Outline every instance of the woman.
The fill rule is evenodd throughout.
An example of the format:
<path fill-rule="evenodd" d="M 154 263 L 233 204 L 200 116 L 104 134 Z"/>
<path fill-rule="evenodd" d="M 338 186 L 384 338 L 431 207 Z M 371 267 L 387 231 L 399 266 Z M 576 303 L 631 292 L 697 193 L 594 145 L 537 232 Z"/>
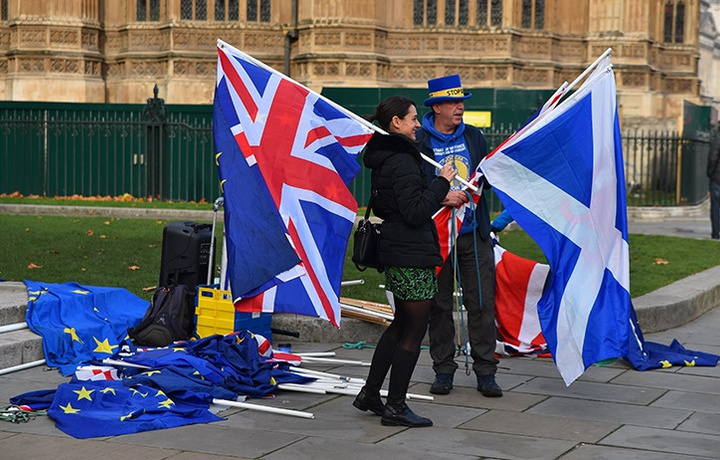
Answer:
<path fill-rule="evenodd" d="M 432 426 L 432 420 L 416 415 L 405 402 L 408 385 L 420 353 L 420 347 L 427 329 L 431 300 L 437 290 L 436 267 L 442 264 L 437 232 L 431 217 L 447 194 L 456 172 L 449 163 L 440 170 L 440 176 L 426 187 L 421 156 L 415 145 L 415 131 L 420 128 L 415 104 L 412 100 L 399 96 L 391 96 L 377 106 L 374 118 L 389 135 L 374 134 L 367 146 L 364 156 L 364 165 L 372 170 L 371 178 L 374 214 L 383 219 L 379 249 L 379 261 L 385 268 L 387 289 L 393 293 L 395 304 L 395 318 L 379 339 L 366 383 L 353 403 L 356 408 L 382 416 L 382 425 L 415 427 Z M 390 376 L 387 404 L 383 405 L 380 396 L 380 390 L 389 369 Z"/>

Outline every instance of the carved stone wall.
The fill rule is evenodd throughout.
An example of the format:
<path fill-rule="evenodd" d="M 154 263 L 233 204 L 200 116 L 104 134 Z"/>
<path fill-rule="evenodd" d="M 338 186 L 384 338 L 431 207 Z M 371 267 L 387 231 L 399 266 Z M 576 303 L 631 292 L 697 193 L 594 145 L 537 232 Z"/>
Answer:
<path fill-rule="evenodd" d="M 501 27 L 475 26 L 476 2 L 471 2 L 469 26 L 443 25 L 445 1 L 438 2 L 437 25 L 413 26 L 413 1 L 355 0 L 301 0 L 297 22 L 297 40 L 290 45 L 290 75 L 316 91 L 325 86 L 372 87 L 425 87 L 427 79 L 459 72 L 466 87 L 522 88 L 555 88 L 565 81 L 572 81 L 597 56 L 612 46 L 621 108 L 626 117 L 675 117 L 683 99 L 699 102 L 698 57 L 699 0 L 686 0 L 685 42 L 668 44 L 662 42 L 664 2 L 657 0 L 546 0 L 546 29 L 522 29 L 520 1 L 505 0 Z M 287 31 L 291 22 L 291 0 L 273 0 L 270 22 L 247 22 L 244 1 L 240 1 L 240 21 L 214 21 L 212 6 L 216 0 L 207 0 L 207 21 L 182 20 L 179 2 L 160 1 L 159 21 L 136 21 L 136 0 L 71 0 L 60 2 L 25 0 L 10 3 L 8 21 L 0 21 L 0 97 L 7 100 L 51 100 L 87 102 L 144 103 L 156 83 L 167 103 L 211 104 L 215 81 L 216 39 L 223 39 L 276 69 L 283 70 Z"/>

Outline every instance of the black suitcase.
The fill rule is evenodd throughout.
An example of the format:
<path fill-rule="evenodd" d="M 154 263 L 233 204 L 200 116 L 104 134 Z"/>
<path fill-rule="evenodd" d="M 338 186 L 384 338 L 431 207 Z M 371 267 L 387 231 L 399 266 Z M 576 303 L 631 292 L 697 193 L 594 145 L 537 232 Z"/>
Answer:
<path fill-rule="evenodd" d="M 163 232 L 163 237 L 161 267 L 159 285 L 166 286 L 184 284 L 194 291 L 197 285 L 202 285 L 206 284 L 211 254 L 214 254 L 214 240 L 212 236 L 212 225 L 181 221 L 167 224 Z"/>

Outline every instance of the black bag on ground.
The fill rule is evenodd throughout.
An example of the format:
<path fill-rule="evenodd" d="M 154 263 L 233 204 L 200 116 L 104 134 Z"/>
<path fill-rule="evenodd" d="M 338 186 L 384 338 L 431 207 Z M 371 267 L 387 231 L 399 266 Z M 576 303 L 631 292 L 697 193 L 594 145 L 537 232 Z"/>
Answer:
<path fill-rule="evenodd" d="M 175 341 L 191 339 L 194 332 L 194 317 L 195 311 L 194 292 L 184 285 L 157 288 L 153 296 L 152 302 L 139 325 L 128 330 L 128 334 L 136 345 L 159 347 L 166 346 Z"/>
<path fill-rule="evenodd" d="M 369 219 L 373 200 L 373 196 L 371 196 L 364 219 L 360 220 L 354 234 L 354 240 L 352 260 L 359 271 L 363 271 L 368 268 L 374 268 L 381 272 L 383 271 L 383 267 L 379 263 L 378 257 L 379 243 L 381 237 L 380 230 L 380 224 L 376 223 L 372 223 Z"/>

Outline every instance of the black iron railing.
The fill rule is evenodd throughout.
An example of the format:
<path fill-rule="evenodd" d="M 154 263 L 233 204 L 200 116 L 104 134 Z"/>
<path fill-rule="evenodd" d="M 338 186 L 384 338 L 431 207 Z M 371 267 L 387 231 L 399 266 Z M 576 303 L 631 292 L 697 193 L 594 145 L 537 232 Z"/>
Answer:
<path fill-rule="evenodd" d="M 145 105 L 61 104 L 57 103 L 0 103 L 0 194 L 19 193 L 23 195 L 56 196 L 119 196 L 127 193 L 133 196 L 176 201 L 212 201 L 219 196 L 219 189 L 212 137 L 212 106 L 166 106 L 156 93 Z M 654 132 L 632 131 L 621 134 L 628 206 L 673 206 L 699 203 L 706 197 L 707 179 L 704 173 L 708 147 L 708 141 L 684 139 L 676 132 Z M 349 186 L 361 207 L 367 203 L 370 172 L 364 169 Z M 509 136 L 516 127 L 495 126 L 484 131 L 490 150 Z M 502 205 L 491 193 L 491 208 L 498 211 Z"/>

